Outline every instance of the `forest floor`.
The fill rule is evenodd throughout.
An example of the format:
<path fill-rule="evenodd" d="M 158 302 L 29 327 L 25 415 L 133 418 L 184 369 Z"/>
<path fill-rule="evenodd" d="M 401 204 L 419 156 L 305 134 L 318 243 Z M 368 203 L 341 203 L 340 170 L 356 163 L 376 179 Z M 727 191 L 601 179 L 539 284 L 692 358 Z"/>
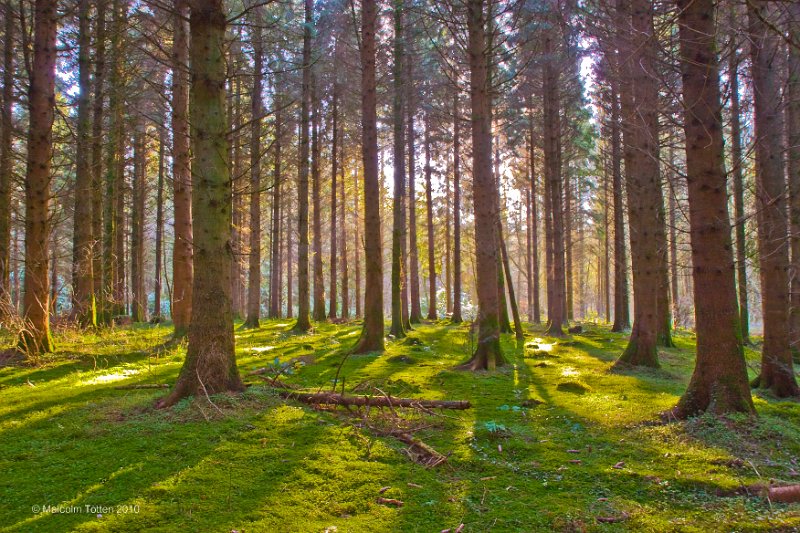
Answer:
<path fill-rule="evenodd" d="M 449 459 L 431 470 L 412 461 L 403 443 L 359 427 L 364 420 L 344 409 L 321 411 L 280 397 L 251 371 L 292 360 L 295 371 L 281 379 L 312 391 L 330 389 L 345 352 L 358 338 L 358 324 L 322 324 L 310 335 L 289 334 L 290 320 L 264 322 L 259 330 L 237 330 L 237 357 L 244 380 L 252 384 L 242 396 L 217 395 L 184 402 L 164 411 L 152 407 L 165 390 L 118 388 L 137 384 L 174 383 L 186 346 L 169 346 L 169 326 L 130 326 L 93 334 L 64 331 L 57 335 L 59 353 L 35 366 L 0 364 L 0 531 L 162 531 L 233 532 L 459 531 L 541 531 L 800 531 L 800 505 L 775 504 L 741 487 L 800 480 L 800 404 L 755 396 L 758 419 L 701 417 L 680 423 L 659 424 L 658 414 L 672 408 L 685 387 L 693 366 L 694 339 L 688 334 L 676 334 L 677 348 L 661 350 L 662 370 L 610 371 L 627 338 L 598 325 L 558 342 L 529 326 L 525 344 L 538 343 L 537 351 L 504 335 L 503 345 L 511 364 L 490 374 L 453 370 L 471 351 L 469 328 L 442 323 L 418 325 L 407 340 L 389 342 L 385 353 L 347 357 L 340 371 L 347 392 L 379 390 L 395 396 L 471 400 L 473 409 L 410 416 L 425 427 L 415 435 Z M 757 363 L 757 353 L 748 350 L 751 367 Z"/>

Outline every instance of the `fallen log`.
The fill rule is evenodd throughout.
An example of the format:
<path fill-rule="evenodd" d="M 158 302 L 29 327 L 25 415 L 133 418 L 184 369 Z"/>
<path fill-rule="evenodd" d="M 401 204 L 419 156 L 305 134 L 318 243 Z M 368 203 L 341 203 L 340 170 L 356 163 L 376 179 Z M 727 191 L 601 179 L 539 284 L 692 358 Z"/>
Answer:
<path fill-rule="evenodd" d="M 372 407 L 401 407 L 435 409 L 451 409 L 462 410 L 471 408 L 470 402 L 462 400 L 454 401 L 401 398 L 389 396 L 351 396 L 330 392 L 310 393 L 294 391 L 279 390 L 278 394 L 284 398 L 295 399 L 303 403 L 315 405 L 367 406 Z"/>
<path fill-rule="evenodd" d="M 769 488 L 768 495 L 769 500 L 773 502 L 786 503 L 795 503 L 800 502 L 800 485 L 789 485 L 791 486 L 771 487 Z"/>

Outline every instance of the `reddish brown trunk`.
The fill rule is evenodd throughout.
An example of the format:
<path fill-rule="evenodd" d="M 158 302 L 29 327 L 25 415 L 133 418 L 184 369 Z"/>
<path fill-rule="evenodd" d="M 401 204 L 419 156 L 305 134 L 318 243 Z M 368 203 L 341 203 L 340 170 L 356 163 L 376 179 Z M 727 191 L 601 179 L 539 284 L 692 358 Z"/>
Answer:
<path fill-rule="evenodd" d="M 407 238 L 405 205 L 406 183 L 404 124 L 404 62 L 405 57 L 403 27 L 403 0 L 393 0 L 394 43 L 393 48 L 393 65 L 392 70 L 394 94 L 392 110 L 393 130 L 393 211 L 391 273 L 391 321 L 390 334 L 395 338 L 404 338 L 406 333 L 407 296 L 405 281 L 405 243 Z"/>
<path fill-rule="evenodd" d="M 383 292 L 382 287 L 383 280 L 381 242 L 380 189 L 378 170 L 377 116 L 376 107 L 376 45 L 375 38 L 377 15 L 377 8 L 375 0 L 362 0 L 361 57 L 362 74 L 361 83 L 362 151 L 364 174 L 365 253 L 366 257 L 365 317 L 361 336 L 353 351 L 357 353 L 383 350 L 384 346 Z M 358 299 L 358 260 L 356 260 L 357 294 Z"/>
<path fill-rule="evenodd" d="M 620 363 L 655 367 L 659 366 L 657 347 L 662 317 L 660 293 L 661 285 L 662 250 L 660 246 L 659 226 L 663 221 L 663 203 L 658 165 L 658 140 L 652 122 L 656 118 L 657 103 L 650 100 L 651 73 L 642 65 L 648 58 L 650 33 L 639 34 L 632 31 L 632 20 L 637 21 L 637 31 L 641 25 L 640 19 L 647 19 L 652 25 L 652 12 L 638 0 L 632 17 L 628 0 L 618 0 L 620 54 L 622 79 L 621 94 L 624 134 L 626 179 L 634 292 L 634 322 L 629 343 L 619 359 Z M 622 36 L 631 34 L 638 38 L 634 41 Z"/>
<path fill-rule="evenodd" d="M 315 321 L 322 321 L 326 319 L 322 254 L 321 196 L 320 149 L 319 135 L 321 107 L 317 93 L 317 84 L 314 78 L 312 92 L 313 111 L 312 120 L 312 169 L 311 174 L 312 178 L 313 232 L 313 277 L 314 281 L 313 292 L 313 317 Z"/>
<path fill-rule="evenodd" d="M 678 417 L 687 417 L 706 411 L 719 415 L 730 412 L 754 412 L 747 381 L 747 373 L 740 335 L 725 174 L 721 108 L 715 38 L 714 0 L 678 0 L 683 98 L 685 108 L 684 127 L 686 139 L 686 157 L 697 337 L 697 357 L 695 369 L 689 385 L 674 412 Z"/>
<path fill-rule="evenodd" d="M 758 218 L 758 247 L 760 262 L 762 305 L 764 332 L 760 374 L 754 382 L 756 386 L 770 390 L 778 397 L 798 396 L 800 392 L 794 373 L 792 356 L 790 350 L 788 273 L 789 261 L 786 217 L 785 180 L 783 164 L 780 79 L 777 71 L 779 58 L 779 36 L 763 21 L 770 20 L 776 11 L 771 3 L 747 6 L 750 30 L 755 127 L 756 183 L 756 195 Z"/>
<path fill-rule="evenodd" d="M 226 20 L 222 0 L 191 0 L 191 127 L 192 149 L 195 159 L 192 169 L 192 203 L 194 218 L 195 276 L 193 282 L 193 306 L 188 341 L 187 356 L 173 391 L 158 403 L 161 407 L 170 406 L 185 396 L 245 390 L 236 365 L 231 292 L 231 263 L 233 259 L 230 242 L 232 188 L 230 180 L 224 86 L 225 72 L 224 43 Z"/>
<path fill-rule="evenodd" d="M 432 174 L 430 144 L 430 127 L 428 114 L 426 112 L 424 124 L 425 176 L 426 214 L 427 239 L 428 253 L 428 308 L 427 319 L 432 320 L 437 320 L 436 281 L 435 246 L 435 237 L 433 219 L 432 182 Z"/>
<path fill-rule="evenodd" d="M 563 203 L 560 148 L 560 134 L 558 74 L 552 60 L 548 60 L 543 69 L 544 160 L 547 202 L 546 208 L 549 225 L 547 232 L 549 236 L 548 265 L 548 335 L 559 337 L 564 335 L 562 327 L 566 320 L 565 299 L 565 281 L 563 219 Z M 545 49 L 548 56 L 553 54 L 553 36 L 548 32 L 545 38 Z"/>
<path fill-rule="evenodd" d="M 48 268 L 48 246 L 50 234 L 50 219 L 49 206 L 51 198 L 50 187 L 51 173 L 52 129 L 55 107 L 55 78 L 57 19 L 56 3 L 46 0 L 36 0 L 35 7 L 33 67 L 31 73 L 28 96 L 29 118 L 28 153 L 25 186 L 25 293 L 23 307 L 27 327 L 20 340 L 21 345 L 28 355 L 52 352 L 54 347 L 50 331 L 50 302 Z"/>
<path fill-rule="evenodd" d="M 338 100 L 338 83 L 334 82 L 332 102 L 332 133 L 331 156 L 331 211 L 330 234 L 330 302 L 328 316 L 333 319 L 337 317 L 338 313 L 338 291 L 337 234 L 338 212 L 337 208 L 338 194 L 337 188 L 338 168 Z"/>
<path fill-rule="evenodd" d="M 461 120 L 459 112 L 459 96 L 457 88 L 453 97 L 453 118 L 454 122 L 453 137 L 453 228 L 452 275 L 453 294 L 452 299 L 452 312 L 451 321 L 459 324 L 462 320 L 462 284 L 461 241 L 461 164 L 460 160 L 461 154 L 460 132 Z M 449 234 L 448 236 L 448 251 L 449 249 Z M 451 260 L 448 256 L 448 265 Z"/>
<path fill-rule="evenodd" d="M 307 331 L 311 328 L 310 317 L 309 282 L 308 204 L 309 172 L 309 134 L 311 94 L 311 52 L 313 0 L 304 0 L 305 10 L 305 18 L 303 44 L 302 91 L 301 99 L 300 138 L 298 173 L 298 232 L 299 236 L 297 269 L 298 283 L 298 315 L 294 330 L 301 332 Z"/>
<path fill-rule="evenodd" d="M 260 320 L 261 298 L 261 157 L 261 118 L 263 114 L 262 96 L 263 76 L 263 56 L 262 31 L 261 27 L 262 21 L 260 6 L 255 6 L 253 13 L 253 26 L 251 30 L 252 36 L 254 65 L 253 70 L 253 83 L 251 95 L 251 118 L 250 161 L 250 218 L 249 223 L 250 233 L 248 275 L 247 314 L 244 327 L 249 328 L 258 328 Z"/>
<path fill-rule="evenodd" d="M 472 358 L 462 366 L 470 370 L 491 369 L 506 363 L 500 344 L 500 329 L 498 311 L 498 258 L 496 197 L 498 192 L 492 170 L 491 151 L 492 142 L 491 123 L 491 98 L 489 93 L 486 28 L 486 19 L 483 0 L 470 0 L 467 5 L 468 47 L 467 51 L 470 71 L 470 89 L 473 156 L 473 198 L 475 221 L 476 285 L 478 298 L 478 343 Z"/>
<path fill-rule="evenodd" d="M 11 0 L 7 0 L 2 8 L 6 23 L 4 37 L 5 41 L 3 57 L 3 82 L 1 118 L 0 141 L 0 304 L 10 302 L 11 226 L 12 156 L 13 111 L 14 55 L 14 38 L 16 19 Z M 4 306 L 0 306 L 0 316 L 3 312 Z"/>
<path fill-rule="evenodd" d="M 414 60 L 409 57 L 406 61 L 407 70 L 406 91 L 407 126 L 408 172 L 408 201 L 409 223 L 408 227 L 409 239 L 409 254 L 408 258 L 409 270 L 409 297 L 410 301 L 409 322 L 413 324 L 421 321 L 420 289 L 419 258 L 417 236 L 416 201 L 415 143 L 414 120 L 414 95 L 413 91 L 414 81 L 412 64 Z"/>
<path fill-rule="evenodd" d="M 172 103 L 173 167 L 174 245 L 173 254 L 173 294 L 171 309 L 176 336 L 183 336 L 189 327 L 192 305 L 193 264 L 192 237 L 192 189 L 189 147 L 189 46 L 187 20 L 189 15 L 188 0 L 175 0 L 173 28 L 173 66 Z"/>

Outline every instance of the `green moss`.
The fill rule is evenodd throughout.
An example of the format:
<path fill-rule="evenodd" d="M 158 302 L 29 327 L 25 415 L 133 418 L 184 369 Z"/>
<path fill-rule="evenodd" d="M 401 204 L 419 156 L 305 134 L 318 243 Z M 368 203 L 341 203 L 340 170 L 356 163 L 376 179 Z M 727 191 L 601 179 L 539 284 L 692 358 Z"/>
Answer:
<path fill-rule="evenodd" d="M 172 409 L 158 412 L 151 407 L 164 390 L 114 388 L 120 385 L 174 382 L 185 354 L 185 345 L 172 340 L 170 324 L 132 326 L 101 331 L 57 333 L 58 353 L 43 358 L 39 366 L 0 366 L 0 531 L 322 531 L 334 525 L 340 531 L 439 531 L 466 523 L 466 531 L 536 531 L 605 530 L 666 531 L 771 530 L 800 528 L 800 509 L 730 494 L 738 487 L 772 479 L 790 481 L 800 452 L 800 404 L 756 396 L 757 420 L 742 416 L 719 419 L 707 416 L 669 425 L 657 424 L 658 414 L 676 405 L 693 368 L 694 338 L 682 332 L 674 334 L 675 348 L 660 349 L 662 370 L 609 371 L 627 338 L 598 327 L 574 336 L 574 344 L 558 344 L 558 359 L 526 359 L 525 346 L 504 335 L 501 343 L 510 364 L 494 372 L 465 372 L 452 370 L 472 349 L 467 328 L 442 323 L 416 325 L 412 344 L 401 340 L 388 343 L 385 354 L 346 355 L 359 336 L 360 324 L 318 324 L 311 334 L 289 334 L 290 321 L 265 321 L 259 329 L 236 330 L 239 370 L 253 385 L 242 395 L 185 400 Z M 330 389 L 340 366 L 337 387 L 356 394 L 378 389 L 390 394 L 437 399 L 470 399 L 474 409 L 423 419 L 419 438 L 449 456 L 449 466 L 430 471 L 410 461 L 397 441 L 377 437 L 348 423 L 348 418 L 284 401 L 248 372 L 272 364 L 277 356 L 281 363 L 303 359 L 285 379 L 308 389 Z M 137 513 L 32 514 L 32 505 L 132 505 Z M 376 503 L 381 487 L 391 487 L 382 495 L 406 502 L 400 509 Z M 597 516 L 629 516 L 618 524 L 598 524 Z M 567 382 L 586 386 L 583 395 L 562 389 Z M 529 326 L 532 335 L 544 337 L 544 331 Z M 759 355 L 748 348 L 745 356 L 756 361 Z"/>

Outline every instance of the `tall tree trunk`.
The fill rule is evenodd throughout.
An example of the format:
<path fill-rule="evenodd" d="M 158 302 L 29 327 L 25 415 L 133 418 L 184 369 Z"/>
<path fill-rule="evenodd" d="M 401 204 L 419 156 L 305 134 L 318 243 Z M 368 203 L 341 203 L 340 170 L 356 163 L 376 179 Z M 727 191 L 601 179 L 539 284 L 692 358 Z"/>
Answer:
<path fill-rule="evenodd" d="M 800 350 L 800 47 L 800 6 L 796 3 L 788 3 L 787 8 L 789 24 L 793 45 L 789 45 L 788 83 L 786 90 L 787 105 L 786 110 L 786 127 L 788 146 L 788 166 L 790 201 L 791 269 L 790 284 L 790 340 L 792 349 L 795 354 Z"/>
<path fill-rule="evenodd" d="M 496 184 L 495 188 L 497 192 L 494 197 L 496 218 L 496 228 L 497 234 L 495 238 L 498 246 L 498 251 L 496 255 L 498 262 L 497 270 L 498 276 L 498 302 L 500 322 L 500 329 L 501 333 L 511 333 L 512 330 L 508 311 L 509 305 L 506 296 L 506 277 L 504 274 L 501 245 L 503 241 L 501 219 L 502 214 L 500 204 L 500 173 L 499 169 L 500 163 L 499 148 L 497 142 L 494 145 L 494 169 L 493 174 Z M 489 79 L 489 84 L 491 84 L 491 79 Z M 489 71 L 491 74 L 491 65 Z"/>
<path fill-rule="evenodd" d="M 231 207 L 232 192 L 229 168 L 224 86 L 225 72 L 224 43 L 226 20 L 222 0 L 191 0 L 190 30 L 191 34 L 191 135 L 195 162 L 192 166 L 192 205 L 194 216 L 195 275 L 193 282 L 193 304 L 187 356 L 173 391 L 159 403 L 163 407 L 172 405 L 181 398 L 201 392 L 208 395 L 228 391 L 244 391 L 236 364 L 231 293 L 231 263 L 233 259 L 230 245 Z"/>
<path fill-rule="evenodd" d="M 674 149 L 671 145 L 668 150 L 669 152 L 669 167 L 668 171 L 669 191 L 669 235 L 670 281 L 673 321 L 677 328 L 680 324 L 679 292 L 678 281 L 679 281 L 678 272 L 679 268 L 677 250 L 678 250 L 676 221 L 677 203 L 677 177 L 673 169 L 676 163 Z"/>
<path fill-rule="evenodd" d="M 621 94 L 625 151 L 625 166 L 630 232 L 631 257 L 633 269 L 634 301 L 634 324 L 627 347 L 619 359 L 620 363 L 655 367 L 659 366 L 657 347 L 662 315 L 660 311 L 660 288 L 661 280 L 659 239 L 655 236 L 658 232 L 659 211 L 663 214 L 663 204 L 657 160 L 653 160 L 657 146 L 650 120 L 656 113 L 656 109 L 643 109 L 648 96 L 646 88 L 636 87 L 641 84 L 647 85 L 649 74 L 640 64 L 646 54 L 640 47 L 647 47 L 648 33 L 635 42 L 623 35 L 633 33 L 631 7 L 627 0 L 618 0 L 618 13 L 620 40 L 620 59 L 626 62 L 620 65 L 622 75 Z M 648 15 L 641 13 L 642 6 L 637 5 L 635 19 Z"/>
<path fill-rule="evenodd" d="M 776 12 L 771 1 L 756 5 L 747 5 L 750 30 L 755 128 L 756 192 L 758 218 L 758 247 L 760 263 L 764 333 L 760 374 L 754 381 L 754 385 L 771 391 L 778 397 L 800 396 L 800 390 L 794 375 L 789 332 L 789 281 L 788 277 L 789 259 L 785 192 L 786 184 L 783 166 L 780 81 L 778 72 L 779 50 L 778 36 L 766 22 Z"/>
<path fill-rule="evenodd" d="M 344 145 L 344 130 L 342 130 L 342 141 L 340 144 L 340 194 L 339 207 L 340 211 L 339 220 L 340 220 L 339 227 L 340 231 L 339 240 L 341 244 L 341 250 L 339 254 L 342 280 L 341 292 L 342 296 L 341 317 L 344 319 L 350 319 L 350 295 L 349 272 L 347 241 L 347 232 L 346 199 Z"/>
<path fill-rule="evenodd" d="M 106 315 L 103 306 L 106 300 L 103 295 L 104 286 L 103 249 L 103 159 L 102 155 L 103 143 L 105 76 L 106 6 L 107 0 L 97 0 L 96 5 L 95 53 L 94 57 L 95 69 L 93 86 L 92 149 L 92 187 L 91 198 L 92 206 L 93 260 L 93 289 L 96 305 L 96 323 L 101 323 Z"/>
<path fill-rule="evenodd" d="M 731 412 L 753 413 L 754 409 L 747 381 L 747 373 L 740 335 L 725 174 L 721 108 L 715 39 L 714 0 L 678 0 L 682 79 L 685 110 L 684 125 L 686 140 L 686 156 L 697 337 L 697 357 L 695 369 L 689 385 L 674 411 L 678 417 L 687 417 L 706 411 L 718 415 Z"/>
<path fill-rule="evenodd" d="M 739 52 L 738 46 L 731 53 L 728 65 L 729 69 L 728 74 L 730 89 L 730 125 L 731 162 L 733 182 L 734 220 L 736 243 L 737 290 L 741 322 L 741 336 L 744 344 L 749 344 L 749 310 L 747 282 L 748 284 L 745 232 L 745 212 L 743 171 L 742 166 L 744 162 L 742 152 L 739 84 Z M 731 23 L 736 19 L 736 10 L 731 10 Z"/>
<path fill-rule="evenodd" d="M 114 317 L 125 313 L 124 302 L 124 272 L 120 250 L 120 243 L 124 251 L 124 242 L 120 241 L 120 232 L 118 228 L 120 217 L 117 212 L 119 193 L 123 181 L 125 140 L 124 135 L 124 115 L 123 110 L 124 94 L 124 83 L 121 65 L 122 59 L 122 36 L 125 23 L 127 4 L 121 0 L 112 0 L 111 63 L 109 86 L 109 108 L 110 114 L 106 161 L 106 171 L 104 205 L 103 258 L 104 283 L 103 298 L 103 323 L 112 324 Z"/>
<path fill-rule="evenodd" d="M 403 0 L 393 0 L 393 17 L 394 31 L 393 64 L 392 70 L 394 94 L 392 111 L 393 129 L 393 211 L 391 275 L 391 321 L 390 334 L 396 339 L 406 337 L 406 328 L 404 313 L 408 312 L 402 295 L 405 282 L 405 269 L 404 244 L 406 240 L 405 193 L 406 182 L 404 124 L 404 63 L 405 59 L 404 40 Z"/>
<path fill-rule="evenodd" d="M 603 273 L 602 290 L 604 303 L 605 319 L 607 323 L 611 322 L 610 264 L 610 221 L 609 212 L 611 207 L 609 203 L 609 166 L 606 162 L 604 166 L 603 191 L 604 199 L 603 198 L 604 210 L 604 227 L 603 234 L 604 240 Z"/>
<path fill-rule="evenodd" d="M 457 87 L 453 97 L 453 117 L 454 123 L 453 136 L 453 207 L 452 211 L 453 217 L 453 240 L 452 263 L 452 279 L 453 289 L 451 322 L 458 324 L 462 321 L 462 279 L 461 248 L 461 151 L 460 131 L 461 121 L 459 110 L 459 95 Z M 448 239 L 448 250 L 449 248 L 449 237 Z M 451 259 L 448 258 L 448 265 Z"/>
<path fill-rule="evenodd" d="M 478 299 L 478 338 L 477 347 L 471 359 L 462 367 L 470 370 L 493 369 L 506 363 L 500 344 L 500 328 L 498 312 L 497 225 L 496 200 L 498 193 L 492 169 L 491 152 L 492 133 L 491 128 L 491 99 L 488 78 L 486 19 L 483 0 L 468 0 L 467 7 L 468 46 L 467 50 L 470 75 L 471 122 L 473 153 L 473 198 L 475 222 L 476 283 Z"/>
<path fill-rule="evenodd" d="M 52 352 L 54 347 L 50 331 L 50 301 L 48 271 L 48 245 L 50 233 L 50 217 L 49 208 L 51 197 L 50 187 L 51 177 L 52 126 L 54 118 L 57 17 L 56 3 L 46 0 L 35 0 L 33 68 L 31 72 L 28 96 L 29 116 L 28 154 L 25 187 L 25 205 L 26 223 L 25 240 L 24 315 L 27 326 L 20 340 L 21 345 L 29 356 Z"/>
<path fill-rule="evenodd" d="M 91 6 L 89 0 L 80 0 L 78 7 L 79 15 L 78 55 L 79 87 L 76 150 L 76 167 L 73 227 L 73 315 L 83 327 L 96 327 L 96 314 L 94 288 L 93 259 L 93 225 L 87 222 L 93 219 L 93 203 L 85 200 L 92 197 L 92 184 L 90 143 L 91 119 L 91 73 L 90 56 L 91 52 L 90 17 Z"/>
<path fill-rule="evenodd" d="M 380 186 L 379 182 L 376 101 L 376 45 L 375 38 L 377 15 L 377 8 L 375 0 L 362 0 L 361 51 L 360 49 L 362 71 L 361 86 L 362 142 L 362 153 L 364 172 L 364 205 L 365 227 L 366 280 L 364 310 L 364 322 L 361 336 L 353 351 L 357 353 L 383 350 L 384 346 L 383 336 L 384 330 L 382 277 L 383 273 L 381 243 Z M 358 300 L 358 259 L 356 259 L 356 296 Z"/>
<path fill-rule="evenodd" d="M 414 121 L 415 107 L 413 87 L 414 85 L 413 60 L 410 56 L 406 61 L 407 74 L 406 87 L 407 133 L 408 165 L 408 201 L 409 223 L 408 227 L 409 239 L 409 254 L 408 258 L 409 268 L 409 287 L 410 309 L 409 320 L 412 324 L 421 322 L 419 257 L 417 235 L 416 202 L 415 140 Z"/>
<path fill-rule="evenodd" d="M 146 153 L 145 130 L 144 119 L 141 117 L 136 120 L 133 145 L 134 150 L 133 157 L 134 162 L 132 192 L 131 231 L 131 245 L 130 249 L 131 267 L 132 317 L 133 322 L 146 322 L 146 295 L 144 281 L 144 254 L 145 196 Z"/>
<path fill-rule="evenodd" d="M 1 118 L 0 143 L 0 304 L 6 304 L 11 301 L 10 294 L 11 239 L 11 193 L 13 181 L 12 176 L 12 157 L 13 112 L 14 96 L 13 88 L 14 80 L 14 46 L 16 17 L 14 8 L 11 0 L 5 0 L 3 7 L 3 13 L 5 20 L 3 59 L 3 82 Z M 0 319 L 4 313 L 5 306 L 0 306 Z"/>
<path fill-rule="evenodd" d="M 445 315 L 450 314 L 452 318 L 453 309 L 452 270 L 451 230 L 452 208 L 450 181 L 450 174 L 449 169 L 445 174 L 445 183 L 444 187 L 445 197 L 445 206 L 444 210 L 445 226 L 444 258 L 445 304 Z M 454 141 L 454 160 L 456 153 Z M 454 140 L 456 136 L 454 131 Z"/>
<path fill-rule="evenodd" d="M 405 57 L 403 29 L 403 4 L 405 0 L 393 0 L 394 42 L 392 71 L 394 94 L 392 105 L 393 140 L 394 148 L 392 163 L 394 174 L 394 193 L 392 199 L 392 322 L 388 333 L 398 339 L 406 336 L 404 313 L 408 313 L 403 297 L 403 287 L 405 283 L 405 261 L 403 250 L 406 238 L 405 203 L 406 174 L 405 161 L 405 140 L 403 136 L 405 127 L 404 102 L 404 75 L 403 64 Z"/>
<path fill-rule="evenodd" d="M 280 215 L 282 176 L 282 144 L 283 138 L 282 108 L 284 104 L 283 95 L 276 86 L 276 93 L 274 98 L 275 118 L 274 165 L 274 175 L 272 195 L 271 240 L 270 263 L 270 293 L 269 318 L 279 318 L 281 314 L 281 275 L 282 267 L 281 246 Z"/>
<path fill-rule="evenodd" d="M 174 224 L 173 273 L 172 319 L 177 337 L 185 335 L 189 326 L 192 310 L 193 265 L 192 188 L 189 146 L 189 35 L 186 21 L 189 15 L 188 0 L 175 0 L 175 14 L 173 24 L 172 83 L 173 189 Z"/>
<path fill-rule="evenodd" d="M 565 250 L 565 284 L 566 314 L 565 319 L 568 321 L 574 319 L 574 288 L 573 251 L 573 215 L 572 211 L 573 199 L 572 174 L 568 168 L 564 175 L 564 228 Z"/>
<path fill-rule="evenodd" d="M 510 262 L 503 232 L 502 223 L 499 229 L 500 247 L 504 272 L 507 283 L 509 299 L 512 312 L 512 316 L 514 321 L 515 335 L 517 340 L 524 340 L 524 332 L 522 328 L 521 320 L 510 269 Z"/>
<path fill-rule="evenodd" d="M 630 328 L 630 312 L 628 282 L 628 272 L 623 201 L 623 185 L 621 165 L 622 159 L 622 154 L 620 120 L 620 104 L 619 77 L 621 72 L 621 66 L 617 58 L 613 56 L 614 70 L 615 74 L 612 79 L 611 90 L 611 158 L 612 174 L 614 249 L 614 319 L 612 327 L 612 332 L 621 332 Z"/>
<path fill-rule="evenodd" d="M 291 198 L 286 197 L 286 255 L 287 259 L 286 264 L 287 301 L 287 318 L 292 318 L 294 314 L 294 297 L 293 276 L 292 267 L 294 263 L 293 254 L 293 240 L 294 235 L 292 227 L 292 219 L 291 212 L 293 211 L 291 203 Z"/>
<path fill-rule="evenodd" d="M 536 172 L 535 155 L 534 123 L 532 113 L 533 106 L 532 101 L 532 97 L 529 100 L 529 107 L 531 114 L 529 118 L 529 146 L 530 200 L 529 204 L 530 214 L 530 221 L 528 229 L 530 236 L 530 243 L 532 259 L 532 267 L 530 283 L 532 295 L 532 314 L 531 321 L 536 324 L 541 324 L 540 285 L 540 268 L 539 249 L 537 184 L 538 180 Z"/>
<path fill-rule="evenodd" d="M 159 134 L 158 169 L 158 175 L 156 205 L 155 251 L 154 284 L 154 302 L 153 313 L 151 321 L 157 323 L 161 321 L 162 268 L 163 250 L 163 219 L 165 168 L 165 145 L 167 136 L 166 131 L 166 126 L 160 122 L 158 126 Z"/>
<path fill-rule="evenodd" d="M 430 320 L 437 320 L 436 281 L 435 244 L 435 238 L 433 218 L 432 181 L 430 126 L 428 114 L 425 112 L 424 127 L 425 176 L 426 214 L 427 239 L 428 253 L 428 309 L 427 318 Z"/>
<path fill-rule="evenodd" d="M 338 199 L 337 195 L 338 153 L 337 151 L 338 145 L 339 126 L 338 121 L 338 96 L 339 88 L 338 83 L 335 79 L 334 84 L 332 100 L 332 133 L 331 156 L 331 211 L 330 234 L 330 303 L 328 316 L 333 319 L 337 318 L 338 310 L 338 298 L 337 287 L 338 281 L 337 244 L 338 216 L 337 203 Z"/>
<path fill-rule="evenodd" d="M 558 337 L 564 336 L 562 326 L 566 320 L 565 297 L 565 280 L 563 220 L 563 197 L 561 183 L 560 133 L 558 74 L 551 60 L 544 65 L 543 72 L 544 155 L 545 179 L 547 183 L 547 192 L 548 200 L 546 206 L 550 227 L 547 232 L 550 236 L 549 253 L 550 259 L 548 267 L 548 335 Z M 550 56 L 553 52 L 553 36 L 549 33 L 544 37 L 546 54 Z"/>
<path fill-rule="evenodd" d="M 297 272 L 298 278 L 298 315 L 294 330 L 301 332 L 307 331 L 311 328 L 310 317 L 309 280 L 308 204 L 309 156 L 309 136 L 311 93 L 311 52 L 313 0 L 304 0 L 305 20 L 303 42 L 302 93 L 301 98 L 300 139 L 298 173 L 298 231 L 299 235 Z"/>
<path fill-rule="evenodd" d="M 247 305 L 247 314 L 244 327 L 249 328 L 259 328 L 261 301 L 261 147 L 261 118 L 263 114 L 262 94 L 263 78 L 263 64 L 262 21 L 260 6 L 254 6 L 252 33 L 252 40 L 254 64 L 253 71 L 253 83 L 251 95 L 250 181 L 250 226 Z"/>
<path fill-rule="evenodd" d="M 239 66 L 242 62 L 242 36 L 240 31 L 229 37 L 232 41 L 229 56 L 229 70 L 232 77 L 229 82 L 230 91 L 227 97 L 227 109 L 232 128 L 230 136 L 230 150 L 233 193 L 232 206 L 232 247 L 234 259 L 232 263 L 232 305 L 235 318 L 247 317 L 247 279 L 249 275 L 249 243 L 245 246 L 245 241 L 249 241 L 250 230 L 246 214 L 250 207 L 246 200 L 250 199 L 250 178 L 243 169 L 243 144 L 242 124 L 243 116 L 242 93 L 242 77 Z"/>
<path fill-rule="evenodd" d="M 355 271 L 354 276 L 355 318 L 362 317 L 361 277 L 361 266 L 360 251 L 362 244 L 359 228 L 358 205 L 358 172 L 355 170 L 353 187 L 355 192 L 353 196 L 354 208 L 353 214 L 355 226 L 354 235 L 354 255 Z M 380 207 L 378 207 L 377 217 L 372 216 L 380 222 Z M 378 231 L 378 239 L 382 232 Z M 382 266 L 381 268 L 381 280 L 382 278 Z M 381 310 L 383 305 L 381 298 Z M 380 246 L 377 251 L 381 251 Z M 365 214 L 367 209 L 365 205 Z M 367 248 L 364 242 L 365 249 Z"/>
<path fill-rule="evenodd" d="M 312 77 L 312 100 L 313 104 L 312 127 L 312 172 L 313 238 L 313 275 L 314 281 L 313 298 L 314 302 L 313 309 L 313 317 L 315 321 L 324 321 L 326 317 L 324 287 L 322 252 L 321 198 L 320 147 L 319 137 L 321 106 L 317 93 L 317 83 L 315 77 Z"/>

